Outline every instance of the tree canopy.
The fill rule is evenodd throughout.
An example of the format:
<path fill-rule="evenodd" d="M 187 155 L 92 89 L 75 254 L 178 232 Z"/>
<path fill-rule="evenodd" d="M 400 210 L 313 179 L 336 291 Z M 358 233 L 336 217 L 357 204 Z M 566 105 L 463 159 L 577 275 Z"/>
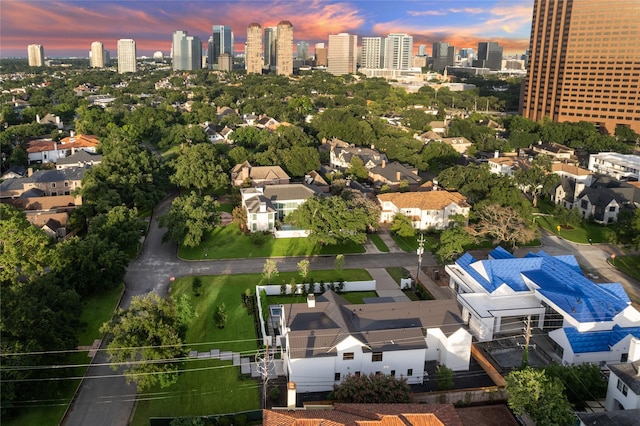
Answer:
<path fill-rule="evenodd" d="M 111 339 L 106 347 L 113 370 L 120 368 L 121 364 L 125 365 L 125 375 L 128 381 L 136 383 L 139 392 L 156 385 L 164 388 L 176 382 L 182 362 L 176 362 L 188 353 L 184 343 L 184 332 L 188 323 L 194 315 L 188 303 L 177 303 L 170 298 L 163 298 L 153 293 L 144 296 L 136 296 L 132 300 L 128 310 L 119 309 L 111 320 L 102 326 L 101 332 L 109 335 Z"/>
<path fill-rule="evenodd" d="M 509 395 L 508 405 L 516 414 L 521 415 L 526 412 L 537 424 L 567 426 L 575 424 L 575 418 L 571 405 L 564 394 L 564 387 L 559 378 L 548 376 L 544 370 L 539 370 L 527 367 L 521 370 L 511 372 L 506 378 L 507 384 L 506 388 Z"/>
<path fill-rule="evenodd" d="M 372 373 L 368 375 L 347 375 L 342 382 L 334 388 L 333 395 L 334 399 L 340 402 L 349 403 L 407 403 L 411 401 L 410 388 L 405 378 L 396 378 L 395 376 Z"/>
<path fill-rule="evenodd" d="M 201 196 L 192 191 L 189 195 L 185 195 L 178 197 L 172 202 L 172 206 L 166 214 L 158 218 L 159 226 L 167 228 L 167 233 L 163 236 L 164 240 L 171 240 L 189 247 L 195 247 L 201 242 L 205 232 L 220 223 L 220 216 L 218 211 L 219 205 L 211 196 Z"/>
<path fill-rule="evenodd" d="M 214 146 L 207 143 L 201 144 L 187 145 L 173 163 L 175 172 L 170 178 L 171 182 L 185 188 L 196 189 L 201 195 L 204 189 L 219 190 L 227 187 L 229 183 L 229 179 L 227 172 L 229 165 L 225 157 L 221 158 Z"/>

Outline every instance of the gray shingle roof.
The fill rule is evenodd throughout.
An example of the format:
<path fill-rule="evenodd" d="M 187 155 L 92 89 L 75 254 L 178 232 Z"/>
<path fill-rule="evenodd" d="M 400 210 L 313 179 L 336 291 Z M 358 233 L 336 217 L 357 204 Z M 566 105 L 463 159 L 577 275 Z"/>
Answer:
<path fill-rule="evenodd" d="M 640 361 L 634 361 L 636 362 L 628 363 L 608 364 L 608 366 L 612 372 L 632 390 L 635 395 L 640 395 Z"/>
<path fill-rule="evenodd" d="M 78 150 L 73 154 L 67 157 L 59 159 L 55 164 L 62 165 L 78 163 L 85 163 L 98 162 L 102 161 L 102 155 L 98 154 L 91 153 L 84 150 Z"/>
<path fill-rule="evenodd" d="M 278 201 L 307 199 L 313 196 L 323 194 L 316 186 L 305 184 L 281 184 L 279 185 L 267 185 L 264 189 L 264 196 L 273 202 Z"/>

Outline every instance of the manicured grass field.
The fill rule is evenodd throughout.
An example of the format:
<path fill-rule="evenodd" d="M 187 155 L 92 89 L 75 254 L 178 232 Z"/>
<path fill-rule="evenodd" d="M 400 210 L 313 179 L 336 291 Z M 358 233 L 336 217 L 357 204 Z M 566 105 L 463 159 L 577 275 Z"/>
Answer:
<path fill-rule="evenodd" d="M 589 243 L 589 238 L 591 238 L 593 243 L 613 242 L 615 238 L 615 230 L 611 227 L 584 222 L 580 226 L 572 225 L 568 228 L 558 222 L 553 216 L 537 216 L 536 223 L 554 234 L 573 242 L 587 244 Z M 561 224 L 561 229 L 558 233 L 557 226 Z"/>
<path fill-rule="evenodd" d="M 400 248 L 407 252 L 411 252 L 415 253 L 418 248 L 418 241 L 419 235 L 411 237 L 401 237 L 392 233 L 390 234 L 394 240 Z M 433 252 L 439 240 L 439 236 L 435 234 L 424 234 L 424 248 L 425 250 Z"/>
<path fill-rule="evenodd" d="M 640 255 L 633 256 L 622 256 L 616 257 L 614 261 L 610 259 L 608 261 L 616 267 L 637 280 L 640 280 Z"/>
<path fill-rule="evenodd" d="M 217 227 L 212 231 L 207 232 L 203 241 L 198 247 L 190 247 L 180 246 L 178 253 L 179 257 L 188 260 L 242 258 L 288 256 L 302 256 L 323 254 L 364 253 L 365 249 L 361 244 L 349 243 L 333 246 L 320 246 L 312 244 L 307 238 L 286 238 L 278 239 L 268 236 L 266 240 L 262 245 L 258 246 L 252 242 L 250 237 L 242 234 L 236 224 L 231 224 L 224 227 Z"/>
<path fill-rule="evenodd" d="M 377 248 L 380 251 L 386 253 L 390 251 L 386 244 L 384 242 L 379 235 L 375 234 L 369 234 L 368 236 L 369 238 Z"/>
<path fill-rule="evenodd" d="M 80 382 L 79 380 L 64 380 L 57 394 L 49 401 L 35 403 L 24 410 L 15 418 L 2 417 L 2 425 L 58 425 Z M 102 336 L 99 330 L 103 323 L 110 319 L 121 296 L 123 289 L 122 285 L 106 292 L 86 298 L 82 300 L 83 309 L 80 319 L 81 326 L 78 331 L 78 345 L 91 345 L 95 339 L 100 339 Z M 66 363 L 76 365 L 89 364 L 91 360 L 85 352 L 69 354 Z M 77 377 L 84 376 L 87 367 L 79 367 L 74 369 L 60 370 L 59 378 L 65 375 Z"/>
<path fill-rule="evenodd" d="M 132 425 L 148 425 L 149 417 L 197 416 L 259 409 L 260 405 L 257 381 L 241 376 L 239 367 L 234 367 L 231 361 L 207 360 L 193 360 L 185 363 L 183 368 L 190 371 L 182 372 L 177 383 L 165 389 L 153 388 L 139 395 L 139 400 Z M 177 280 L 172 284 L 171 295 L 177 297 L 187 293 L 198 315 L 189 326 L 186 339 L 192 350 L 207 351 L 212 349 L 231 350 L 247 356 L 254 355 L 257 347 L 253 318 L 242 304 L 242 295 L 248 287 L 253 294 L 256 283 L 261 279 L 260 275 L 241 274 L 220 276 L 201 276 L 202 282 L 199 297 L 194 296 L 192 289 L 193 277 L 185 277 Z M 213 324 L 213 313 L 221 303 L 225 303 L 228 320 L 225 329 L 220 329 Z"/>

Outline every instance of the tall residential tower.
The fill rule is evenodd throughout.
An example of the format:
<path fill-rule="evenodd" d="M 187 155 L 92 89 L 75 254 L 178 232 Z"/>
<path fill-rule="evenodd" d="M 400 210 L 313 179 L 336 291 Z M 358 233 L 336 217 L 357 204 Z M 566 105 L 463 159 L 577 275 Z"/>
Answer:
<path fill-rule="evenodd" d="M 593 123 L 602 131 L 612 134 L 617 125 L 627 125 L 640 134 L 640 58 L 637 51 L 637 45 L 640 38 L 640 0 L 610 0 L 605 3 L 599 0 L 534 0 L 532 26 L 529 50 L 529 60 L 527 76 L 523 84 L 523 95 L 521 99 L 521 111 L 523 116 L 537 121 L 546 116 L 557 122 L 568 121 L 572 122 L 585 121 Z"/>
<path fill-rule="evenodd" d="M 260 24 L 256 23 L 251 23 L 247 29 L 247 36 L 245 56 L 245 62 L 246 72 L 249 73 L 261 74 L 263 65 L 262 52 L 262 28 Z"/>
<path fill-rule="evenodd" d="M 93 68 L 103 68 L 107 64 L 105 52 L 103 43 L 98 41 L 94 41 L 91 45 L 90 66 Z"/>
<path fill-rule="evenodd" d="M 404 33 L 391 33 L 385 38 L 384 55 L 383 61 L 385 69 L 390 69 L 407 70 L 412 66 L 413 48 L 413 37 Z"/>
<path fill-rule="evenodd" d="M 383 47 L 384 45 L 381 37 L 362 37 L 362 44 L 361 67 L 369 69 L 380 69 L 383 64 Z"/>
<path fill-rule="evenodd" d="M 136 56 L 136 42 L 132 39 L 119 39 L 117 45 L 118 67 L 118 73 L 137 72 Z"/>
<path fill-rule="evenodd" d="M 293 25 L 288 21 L 281 21 L 277 26 L 276 58 L 276 74 L 279 75 L 289 76 L 293 74 Z"/>
<path fill-rule="evenodd" d="M 36 44 L 28 45 L 28 62 L 29 66 L 40 67 L 44 66 L 44 49 L 42 45 Z"/>

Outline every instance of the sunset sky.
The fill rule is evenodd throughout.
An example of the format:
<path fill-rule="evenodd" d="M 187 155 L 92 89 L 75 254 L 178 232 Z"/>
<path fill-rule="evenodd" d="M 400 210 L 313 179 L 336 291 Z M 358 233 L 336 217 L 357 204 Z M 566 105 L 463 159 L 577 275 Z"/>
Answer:
<path fill-rule="evenodd" d="M 170 54 L 172 31 L 185 29 L 189 34 L 200 37 L 206 45 L 213 24 L 231 25 L 235 37 L 235 52 L 243 52 L 247 25 L 253 22 L 260 23 L 263 27 L 275 25 L 282 20 L 289 20 L 294 26 L 294 42 L 309 41 L 311 54 L 315 42 L 326 42 L 329 34 L 348 32 L 360 36 L 384 36 L 391 32 L 406 32 L 414 37 L 414 48 L 421 44 L 427 44 L 427 53 L 431 54 L 431 42 L 448 41 L 458 48 L 467 47 L 477 48 L 478 41 L 497 41 L 503 46 L 505 53 L 523 53 L 527 49 L 531 23 L 533 0 L 499 0 L 433 1 L 353 0 L 343 1 L 321 0 L 203 1 L 164 0 L 124 1 L 87 0 L 82 1 L 4 0 L 0 3 L 0 57 L 26 57 L 27 44 L 43 44 L 46 57 L 80 56 L 87 57 L 91 42 L 100 40 L 115 58 L 117 39 L 132 38 L 136 40 L 138 56 L 150 56 L 157 50 Z"/>

